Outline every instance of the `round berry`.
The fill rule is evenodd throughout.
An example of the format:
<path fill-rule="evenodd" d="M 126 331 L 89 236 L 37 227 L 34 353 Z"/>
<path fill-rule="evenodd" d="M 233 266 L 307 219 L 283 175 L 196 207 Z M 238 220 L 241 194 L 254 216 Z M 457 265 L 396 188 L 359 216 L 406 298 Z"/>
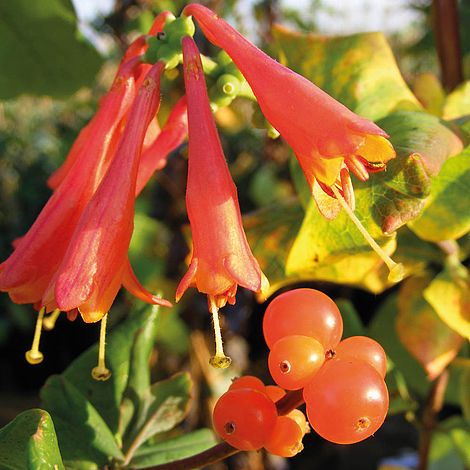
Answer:
<path fill-rule="evenodd" d="M 254 376 L 242 376 L 233 380 L 232 384 L 230 385 L 229 390 L 244 389 L 251 389 L 259 391 L 265 393 L 265 386 L 262 381 L 258 378 Z"/>
<path fill-rule="evenodd" d="M 275 405 L 267 395 L 256 390 L 246 389 L 237 389 L 228 391 L 220 397 L 215 406 L 213 413 L 213 419 L 214 427 L 219 436 L 229 444 L 240 450 L 258 450 L 263 447 L 273 430 L 277 419 L 277 411 Z"/>
<path fill-rule="evenodd" d="M 265 392 L 270 399 L 275 403 L 279 401 L 280 399 L 286 395 L 286 394 L 285 390 L 278 386 L 273 385 L 269 385 L 265 387 Z"/>
<path fill-rule="evenodd" d="M 278 416 L 274 429 L 271 435 L 264 446 L 267 451 L 275 455 L 286 457 L 293 457 L 303 449 L 302 440 L 304 434 L 301 428 L 296 421 L 287 416 Z"/>
<path fill-rule="evenodd" d="M 385 377 L 387 369 L 387 361 L 385 352 L 379 343 L 369 337 L 361 336 L 353 336 L 341 341 L 335 349 L 335 358 L 342 359 L 349 359 L 362 360 L 368 363 L 378 371 L 382 378 Z"/>
<path fill-rule="evenodd" d="M 269 354 L 268 361 L 269 370 L 273 379 L 279 386 L 288 390 L 295 390 L 304 387 L 312 378 L 324 362 L 325 354 L 323 347 L 316 339 L 307 336 L 295 335 L 280 338 L 273 346 Z"/>
<path fill-rule="evenodd" d="M 294 420 L 299 426 L 302 430 L 303 435 L 311 431 L 306 417 L 304 413 L 298 409 L 293 409 L 295 410 L 290 411 L 286 416 Z"/>
<path fill-rule="evenodd" d="M 334 349 L 339 342 L 343 332 L 343 324 L 341 315 L 338 308 L 331 298 L 317 290 L 304 288 L 289 291 L 278 296 L 267 307 L 263 321 L 263 329 L 265 340 L 269 348 L 272 348 L 275 342 L 284 337 L 294 335 L 302 335 L 314 338 L 320 342 L 326 351 Z"/>
<path fill-rule="evenodd" d="M 384 381 L 376 369 L 364 361 L 336 359 L 328 360 L 304 390 L 304 396 L 307 406 L 307 415 L 311 426 L 322 437 L 332 442 L 340 444 L 349 444 L 361 441 L 373 434 L 382 424 L 387 414 L 389 401 L 388 392 Z"/>

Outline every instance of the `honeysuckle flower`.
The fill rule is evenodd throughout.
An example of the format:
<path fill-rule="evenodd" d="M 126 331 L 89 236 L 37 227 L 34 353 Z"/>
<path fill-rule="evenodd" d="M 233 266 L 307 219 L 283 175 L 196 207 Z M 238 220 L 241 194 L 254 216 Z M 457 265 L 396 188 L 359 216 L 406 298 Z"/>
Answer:
<path fill-rule="evenodd" d="M 100 183 L 115 152 L 121 131 L 119 127 L 121 120 L 128 110 L 135 95 L 135 81 L 134 74 L 138 59 L 134 59 L 122 65 L 110 91 L 102 102 L 95 119 L 84 131 L 89 134 L 86 145 L 78 152 L 69 168 L 64 171 L 63 180 L 54 192 L 29 230 L 17 243 L 13 252 L 3 264 L 0 273 L 0 290 L 7 292 L 15 303 L 29 303 L 43 305 L 42 300 L 44 293 L 63 258 L 80 217 Z"/>
<path fill-rule="evenodd" d="M 228 302 L 234 304 L 238 285 L 259 293 L 267 287 L 267 281 L 249 247 L 243 228 L 236 188 L 231 177 L 222 149 L 209 103 L 199 51 L 191 37 L 185 37 L 182 41 L 184 74 L 188 111 L 189 141 L 189 162 L 186 201 L 193 241 L 192 257 L 188 271 L 177 288 L 176 297 L 177 302 L 187 289 L 194 284 L 200 292 L 207 294 L 210 311 L 213 315 L 217 341 L 217 351 L 211 362 L 215 365 L 225 367 L 230 363 L 223 353 L 218 325 L 218 310 Z"/>
<path fill-rule="evenodd" d="M 396 281 L 403 277 L 403 266 L 394 262 L 373 240 L 354 214 L 354 197 L 348 171 L 352 171 L 362 181 L 368 180 L 369 173 L 385 169 L 386 163 L 396 155 L 393 147 L 387 139 L 387 134 L 374 123 L 357 115 L 305 78 L 279 63 L 260 50 L 212 11 L 199 4 L 190 4 L 184 8 L 183 15 L 194 17 L 209 41 L 225 50 L 247 80 L 266 118 L 291 146 L 302 168 L 321 213 L 329 218 L 334 218 L 342 207 L 373 248 L 390 269 L 389 279 Z"/>
<path fill-rule="evenodd" d="M 48 186 L 52 189 L 57 188 L 77 159 L 83 158 L 82 152 L 88 153 L 88 147 L 92 141 L 96 139 L 93 130 L 100 123 L 100 113 L 96 113 L 89 123 L 82 129 L 70 150 L 64 162 L 49 178 L 47 182 Z M 170 12 L 164 11 L 156 17 L 147 35 L 141 35 L 130 44 L 123 56 L 121 60 L 119 68 L 114 79 L 114 83 L 122 79 L 121 73 L 121 69 L 124 64 L 146 53 L 147 47 L 147 37 L 158 34 L 162 31 L 166 21 L 173 16 Z M 149 127 L 144 144 L 144 148 L 153 143 L 160 131 L 156 117 Z M 137 87 L 141 82 L 150 68 L 150 64 L 139 64 L 139 69 L 134 71 L 134 76 L 137 80 Z M 106 94 L 101 100 L 100 107 L 107 101 Z M 126 123 L 122 122 L 121 128 Z M 112 93 L 112 89 L 107 93 Z"/>
<path fill-rule="evenodd" d="M 100 185 L 85 208 L 74 232 L 59 266 L 50 282 L 42 300 L 47 309 L 54 307 L 66 311 L 77 308 L 86 322 L 99 321 L 108 311 L 124 279 L 135 284 L 135 278 L 125 279 L 129 274 L 127 255 L 133 229 L 134 208 L 136 184 L 142 147 L 147 129 L 158 108 L 160 100 L 159 81 L 165 64 L 159 62 L 150 69 L 144 80 L 132 105 L 123 134 L 115 155 Z M 168 305 L 168 302 L 155 298 L 153 303 Z"/>
<path fill-rule="evenodd" d="M 202 5 L 190 4 L 184 9 L 183 14 L 194 16 L 207 38 L 216 45 L 224 49 L 238 67 L 250 85 L 267 120 L 282 135 L 292 148 L 301 166 L 312 191 L 316 182 L 332 196 L 332 192 L 326 188 L 336 185 L 342 190 L 340 172 L 345 166 L 361 180 L 367 180 L 369 172 L 384 169 L 386 162 L 395 157 L 395 151 L 387 139 L 387 134 L 372 122 L 357 115 L 305 78 L 279 63 L 260 50 L 227 23 Z"/>

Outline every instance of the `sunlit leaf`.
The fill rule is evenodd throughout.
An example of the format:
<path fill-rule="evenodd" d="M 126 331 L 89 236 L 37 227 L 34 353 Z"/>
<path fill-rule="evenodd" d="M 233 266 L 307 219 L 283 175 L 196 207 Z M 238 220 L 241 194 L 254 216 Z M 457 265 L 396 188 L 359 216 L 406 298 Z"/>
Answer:
<path fill-rule="evenodd" d="M 77 30 L 77 20 L 71 0 L 16 0 L 0 2 L 0 70 L 0 99 L 10 99 L 22 94 L 49 95 L 58 98 L 65 98 L 84 86 L 91 86 L 102 62 L 95 49 L 79 37 Z"/>
<path fill-rule="evenodd" d="M 446 99 L 444 106 L 443 115 L 444 119 L 449 120 L 458 118 L 463 116 L 470 115 L 470 81 L 466 81 L 460 85 L 450 93 Z"/>
<path fill-rule="evenodd" d="M 19 414 L 15 419 L 4 427 L 0 429 L 0 468 L 7 470 L 40 469 L 43 470 L 63 470 L 64 466 L 62 460 L 59 449 L 53 422 L 50 416 L 46 411 L 39 409 L 32 409 Z"/>
<path fill-rule="evenodd" d="M 461 335 L 470 340 L 470 278 L 468 270 L 465 267 L 461 266 L 446 266 L 444 270 L 438 274 L 424 291 L 424 297 L 432 306 L 444 323 Z"/>
<path fill-rule="evenodd" d="M 427 205 L 420 217 L 412 222 L 410 226 L 415 233 L 423 239 L 435 242 L 445 240 L 458 239 L 470 230 L 470 212 L 468 208 L 468 194 L 470 186 L 470 147 L 467 147 L 464 151 L 446 161 L 437 177 L 432 181 L 431 194 Z"/>
<path fill-rule="evenodd" d="M 273 30 L 275 44 L 283 63 L 306 77 L 332 96 L 360 115 L 372 119 L 378 119 L 398 109 L 419 109 L 420 105 L 407 86 L 400 73 L 390 47 L 382 33 L 361 33 L 348 36 L 332 37 L 297 33 L 277 25 Z"/>
<path fill-rule="evenodd" d="M 445 99 L 445 93 L 441 84 L 437 76 L 429 71 L 416 76 L 413 82 L 413 92 L 420 102 L 429 113 L 441 117 Z"/>
<path fill-rule="evenodd" d="M 428 277 L 415 277 L 405 280 L 400 287 L 398 302 L 399 311 L 396 322 L 396 326 L 399 338 L 408 350 L 423 366 L 431 380 L 437 377 L 455 357 L 463 343 L 463 338 L 443 322 L 434 310 L 423 297 L 422 292 L 432 278 Z"/>

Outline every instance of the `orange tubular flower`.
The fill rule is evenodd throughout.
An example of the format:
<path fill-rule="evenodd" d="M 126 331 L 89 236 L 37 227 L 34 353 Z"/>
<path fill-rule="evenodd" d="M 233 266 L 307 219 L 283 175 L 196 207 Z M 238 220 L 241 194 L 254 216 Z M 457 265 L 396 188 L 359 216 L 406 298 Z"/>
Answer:
<path fill-rule="evenodd" d="M 87 146 L 81 149 L 63 176 L 63 180 L 51 197 L 26 235 L 19 239 L 12 254 L 2 265 L 0 276 L 0 290 L 8 292 L 12 300 L 17 303 L 32 303 L 42 305 L 42 299 L 45 291 L 62 260 L 81 215 L 100 183 L 114 154 L 121 132 L 119 128 L 120 122 L 128 110 L 135 95 L 135 83 L 134 74 L 138 59 L 134 59 L 121 66 L 111 89 L 103 101 L 94 120 L 83 132 L 89 134 Z"/>
<path fill-rule="evenodd" d="M 259 293 L 267 287 L 267 281 L 250 249 L 243 229 L 236 188 L 232 180 L 222 149 L 210 108 L 199 51 L 192 38 L 186 37 L 182 40 L 184 73 L 188 110 L 189 138 L 189 162 L 186 201 L 193 239 L 193 249 L 190 267 L 177 288 L 176 301 L 180 299 L 188 287 L 195 285 L 199 291 L 208 294 L 209 307 L 214 317 L 216 336 L 219 336 L 217 310 L 228 302 L 233 304 L 238 285 Z M 229 362 L 221 349 L 221 341 L 218 341 L 216 355 L 211 363 L 220 367 L 227 366 Z"/>
<path fill-rule="evenodd" d="M 318 194 L 315 182 L 330 195 L 334 196 L 334 189 L 339 189 L 344 198 L 353 206 L 352 193 L 349 186 L 349 179 L 346 168 L 350 170 L 361 180 L 367 180 L 369 172 L 379 171 L 385 168 L 386 162 L 395 157 L 395 151 L 387 139 L 387 134 L 372 122 L 355 114 L 305 78 L 282 65 L 267 55 L 242 36 L 226 22 L 208 9 L 199 4 L 190 4 L 184 9 L 183 14 L 194 17 L 209 40 L 226 51 L 243 74 L 250 85 L 266 118 L 277 131 L 283 136 L 293 149 L 314 195 Z M 341 169 L 345 169 L 341 177 Z M 323 205 L 319 204 L 321 210 Z"/>
<path fill-rule="evenodd" d="M 158 108 L 160 100 L 159 82 L 164 65 L 161 61 L 151 68 L 139 89 L 129 114 L 124 132 L 115 155 L 103 180 L 82 214 L 61 263 L 47 289 L 43 302 L 47 309 L 57 307 L 62 310 L 68 311 L 77 308 L 86 322 L 99 321 L 108 311 L 119 289 L 128 270 L 127 254 L 132 234 L 136 183 L 140 157 L 143 143 L 147 129 Z M 154 297 L 154 303 L 168 305 L 168 302 Z M 133 277 L 129 282 L 136 282 Z"/>

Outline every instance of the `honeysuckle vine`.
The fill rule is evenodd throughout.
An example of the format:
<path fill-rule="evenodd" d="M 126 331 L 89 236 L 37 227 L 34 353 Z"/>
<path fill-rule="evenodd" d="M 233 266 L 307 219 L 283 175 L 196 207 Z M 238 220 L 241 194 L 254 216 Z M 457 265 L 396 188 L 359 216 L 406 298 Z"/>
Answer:
<path fill-rule="evenodd" d="M 227 367 L 231 360 L 224 354 L 218 316 L 225 303 L 234 304 L 238 285 L 263 295 L 269 285 L 249 247 L 243 228 L 237 193 L 222 150 L 211 108 L 223 106 L 239 95 L 256 99 L 274 134 L 279 133 L 291 146 L 302 168 L 319 211 L 328 219 L 333 219 L 343 209 L 389 268 L 391 281 L 400 281 L 404 274 L 403 266 L 394 262 L 371 237 L 354 214 L 355 202 L 350 172 L 364 182 L 371 173 L 383 170 L 395 154 L 387 134 L 374 123 L 355 114 L 309 81 L 268 56 L 210 10 L 198 4 L 189 4 L 178 19 L 166 11 L 157 17 L 147 35 L 139 36 L 125 52 L 110 90 L 103 98 L 94 117 L 78 136 L 64 163 L 47 181 L 54 192 L 28 232 L 16 242 L 13 253 L 0 266 L 0 290 L 8 292 L 13 302 L 33 304 L 38 313 L 32 348 L 25 355 L 30 363 L 41 363 L 40 334 L 43 328 L 52 328 L 61 310 L 72 320 L 79 314 L 86 323 L 102 321 L 98 365 L 93 374 L 98 380 L 110 377 L 104 359 L 107 314 L 121 286 L 146 303 L 170 307 L 170 302 L 145 290 L 133 273 L 127 254 L 133 230 L 134 202 L 153 173 L 164 167 L 169 154 L 189 136 L 189 165 L 186 202 L 193 243 L 190 264 L 176 291 L 177 302 L 191 285 L 207 296 L 215 331 L 216 351 L 210 362 L 217 367 Z M 183 63 L 186 94 L 178 102 L 161 130 L 156 115 L 160 102 L 160 81 L 164 72 Z M 192 38 L 195 29 L 193 17 L 207 39 L 224 51 L 216 61 L 201 56 Z M 204 76 L 215 70 L 220 72 L 208 93 Z"/>

